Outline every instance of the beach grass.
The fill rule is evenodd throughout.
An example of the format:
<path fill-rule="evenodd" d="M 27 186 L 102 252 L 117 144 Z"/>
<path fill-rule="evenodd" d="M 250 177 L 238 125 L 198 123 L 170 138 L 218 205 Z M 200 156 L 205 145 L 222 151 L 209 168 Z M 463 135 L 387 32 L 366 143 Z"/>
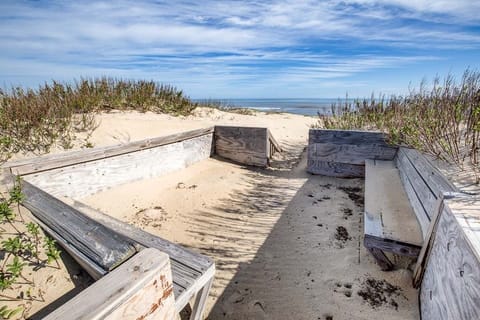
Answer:
<path fill-rule="evenodd" d="M 42 85 L 35 89 L 27 89 L 20 87 L 0 90 L 0 161 L 5 161 L 14 153 L 20 152 L 47 153 L 53 144 L 59 144 L 65 148 L 71 147 L 76 132 L 83 131 L 90 132 L 96 128 L 95 113 L 100 111 L 119 110 L 135 110 L 143 112 L 167 113 L 177 115 L 189 115 L 198 105 L 173 86 L 161 84 L 153 81 L 116 79 L 107 77 L 99 78 L 84 78 L 68 83 L 53 81 Z"/>
<path fill-rule="evenodd" d="M 404 145 L 418 149 L 437 158 L 459 166 L 462 169 L 467 160 L 475 172 L 477 184 L 480 180 L 480 73 L 476 71 L 466 70 L 459 82 L 451 74 L 442 79 L 436 77 L 430 86 L 423 80 L 418 89 L 413 88 L 404 96 L 381 96 L 377 99 L 373 96 L 369 99 L 358 99 L 351 102 L 344 100 L 332 105 L 332 116 L 319 115 L 320 119 L 317 126 L 329 129 L 371 129 L 387 132 L 391 144 Z"/>

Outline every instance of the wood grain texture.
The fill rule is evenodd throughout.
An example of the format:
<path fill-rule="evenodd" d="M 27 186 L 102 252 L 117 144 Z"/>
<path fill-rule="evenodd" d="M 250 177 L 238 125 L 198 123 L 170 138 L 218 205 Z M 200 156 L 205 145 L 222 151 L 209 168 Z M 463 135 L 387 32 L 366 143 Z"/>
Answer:
<path fill-rule="evenodd" d="M 403 187 L 399 174 L 399 170 L 395 166 L 394 161 L 371 160 L 367 159 L 365 162 L 366 168 L 365 191 L 365 218 L 364 222 L 365 230 L 365 234 L 398 242 L 412 244 L 421 248 L 423 241 L 421 230 Z"/>
<path fill-rule="evenodd" d="M 442 195 L 437 199 L 437 203 L 435 211 L 433 214 L 432 219 L 428 227 L 427 233 L 421 250 L 416 263 L 413 274 L 413 279 L 412 283 L 415 288 L 419 288 L 424 275 L 426 264 L 429 258 L 433 244 L 437 228 L 440 215 L 443 210 L 444 202 L 444 196 Z"/>
<path fill-rule="evenodd" d="M 374 237 L 376 236 L 365 235 L 364 242 L 365 247 L 370 248 L 376 248 L 382 251 L 389 252 L 399 255 L 411 257 L 416 258 L 419 254 L 422 247 L 414 245 L 407 243 L 382 238 Z"/>
<path fill-rule="evenodd" d="M 424 180 L 417 167 L 416 169 L 416 164 L 411 161 L 403 150 L 400 150 L 398 154 L 397 161 L 397 165 L 400 171 L 401 171 L 405 174 L 405 178 L 410 182 L 414 191 L 414 194 L 408 194 L 409 198 L 412 197 L 417 197 L 420 201 L 424 210 L 424 214 L 427 214 L 429 220 L 430 220 L 435 208 L 435 204 L 439 195 L 435 191 L 434 193 L 429 184 L 430 180 Z M 416 212 L 416 214 L 420 214 L 420 212 Z"/>
<path fill-rule="evenodd" d="M 114 271 L 110 273 L 100 280 L 96 282 L 69 301 L 43 319 L 48 320 L 70 319 L 74 320 L 87 319 L 98 320 L 102 319 L 107 320 L 126 319 L 124 320 L 149 319 L 170 320 L 176 318 L 172 280 L 168 255 L 157 250 L 149 248 L 141 251 Z"/>
<path fill-rule="evenodd" d="M 210 157 L 211 153 L 213 134 L 207 134 L 178 142 L 98 160 L 82 163 L 38 173 L 23 176 L 23 179 L 37 186 L 43 190 L 53 195 L 74 198 L 81 198 L 118 185 L 139 180 L 157 177 L 164 174 L 187 167 L 193 163 Z"/>
<path fill-rule="evenodd" d="M 7 168 L 15 175 L 24 175 L 32 173 L 64 167 L 72 165 L 116 156 L 138 151 L 157 147 L 190 139 L 213 133 L 213 127 L 204 128 L 161 137 L 151 138 L 119 145 L 81 150 L 49 155 L 9 162 L 5 163 L 2 167 Z"/>
<path fill-rule="evenodd" d="M 367 144 L 351 145 L 345 144 L 323 143 L 314 143 L 308 145 L 308 151 L 309 159 L 315 159 L 330 162 L 335 162 L 352 164 L 363 165 L 366 159 L 389 160 L 393 159 L 397 151 L 397 148 L 386 146 L 381 146 L 374 144 Z"/>
<path fill-rule="evenodd" d="M 451 184 L 426 157 L 416 150 L 402 147 L 399 150 L 397 157 L 397 167 L 401 170 L 404 175 L 404 180 L 408 180 L 413 189 L 414 193 L 407 194 L 413 203 L 412 197 L 417 197 L 424 208 L 424 214 L 427 214 L 429 221 L 431 219 L 436 207 L 437 200 L 443 193 L 457 193 L 458 189 Z M 421 214 L 421 210 L 418 210 L 417 215 Z"/>
<path fill-rule="evenodd" d="M 241 127 L 215 126 L 215 153 L 219 156 L 242 164 L 256 166 L 264 167 L 268 166 L 269 147 L 268 128 Z"/>
<path fill-rule="evenodd" d="M 316 129 L 309 129 L 309 144 L 318 143 L 324 143 L 340 145 L 344 144 L 351 145 L 356 145 L 371 144 L 381 146 L 389 146 L 385 141 L 385 134 L 381 132 L 364 131 L 348 130 L 338 130 Z"/>
<path fill-rule="evenodd" d="M 452 192 L 455 193 L 459 191 L 430 161 L 423 155 L 418 150 L 407 148 L 401 148 L 403 153 L 405 153 L 410 160 L 415 166 L 417 170 L 421 175 L 424 181 L 427 181 L 430 188 L 431 188 L 432 192 L 436 194 Z"/>
<path fill-rule="evenodd" d="M 72 199 L 62 199 L 65 203 L 105 226 L 145 247 L 155 248 L 168 254 L 171 262 L 175 296 L 176 298 L 175 305 L 179 313 L 193 297 L 213 279 L 215 271 L 215 263 L 208 257 L 188 250 L 183 247 L 156 236 L 149 233 L 94 209 L 87 205 Z"/>
<path fill-rule="evenodd" d="M 423 206 L 420 198 L 416 195 L 415 190 L 410 181 L 405 171 L 403 170 L 399 170 L 400 175 L 402 182 L 402 184 L 409 200 L 409 202 L 412 207 L 414 211 L 421 229 L 423 238 L 425 239 L 428 233 L 428 229 L 430 224 L 430 219 L 425 210 Z"/>
<path fill-rule="evenodd" d="M 385 135 L 380 132 L 354 131 L 342 130 L 330 130 L 310 129 L 309 134 L 307 171 L 314 174 L 319 174 L 338 177 L 363 177 L 365 159 L 391 160 L 396 156 L 397 148 L 389 145 L 385 141 Z"/>
<path fill-rule="evenodd" d="M 466 201 L 464 200 L 453 199 L 446 201 L 440 217 L 431 254 L 428 261 L 421 287 L 420 299 L 422 319 L 428 320 L 449 319 L 480 319 L 480 265 L 477 252 L 471 244 L 472 240 L 470 236 L 466 236 L 465 229 L 459 224 L 459 218 L 464 219 L 469 216 L 468 212 L 452 209 L 457 201 Z M 478 227 L 478 210 L 474 218 Z M 475 233 L 479 233 L 479 229 L 475 227 Z"/>
<path fill-rule="evenodd" d="M 186 305 L 198 292 L 202 291 L 214 277 L 215 269 L 214 262 L 209 258 L 203 255 L 192 252 L 180 246 L 149 233 L 105 214 L 75 200 L 67 198 L 59 199 L 41 190 L 37 187 L 24 181 L 24 189 L 30 194 L 34 194 L 38 201 L 37 202 L 46 204 L 58 202 L 62 203 L 61 207 L 68 207 L 66 213 L 70 210 L 77 211 L 94 221 L 97 229 L 106 228 L 128 239 L 134 246 L 138 250 L 151 247 L 166 253 L 170 256 L 170 261 L 173 279 L 173 288 L 175 296 L 175 308 L 179 313 Z M 57 239 L 80 265 L 85 268 L 94 279 L 99 279 L 107 273 L 101 266 L 79 250 L 69 241 L 65 240 L 62 233 L 52 232 L 48 226 L 37 219 L 43 228 Z M 204 306 L 200 306 L 196 308 L 201 312 Z M 55 214 L 54 210 L 51 214 Z"/>
<path fill-rule="evenodd" d="M 327 176 L 348 178 L 365 177 L 365 166 L 363 165 L 348 164 L 322 161 L 320 160 L 309 159 L 307 161 L 307 170 L 309 173 L 323 175 Z"/>
<path fill-rule="evenodd" d="M 106 271 L 110 271 L 136 253 L 137 249 L 134 242 L 127 238 L 98 223 L 83 214 L 60 201 L 50 196 L 45 192 L 33 186 L 27 182 L 23 181 L 22 188 L 25 195 L 25 199 L 22 204 L 31 211 L 33 215 L 45 225 L 63 238 L 69 246 L 73 247 L 101 267 Z"/>

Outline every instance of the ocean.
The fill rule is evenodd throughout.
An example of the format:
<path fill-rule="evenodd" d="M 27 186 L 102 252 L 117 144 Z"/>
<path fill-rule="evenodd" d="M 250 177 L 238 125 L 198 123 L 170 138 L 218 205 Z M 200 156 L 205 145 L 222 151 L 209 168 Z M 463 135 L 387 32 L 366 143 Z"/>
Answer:
<path fill-rule="evenodd" d="M 319 114 L 331 114 L 331 105 L 338 102 L 338 99 L 327 98 L 307 99 L 271 99 L 265 98 L 263 99 L 216 99 L 212 100 L 198 99 L 194 101 L 201 102 L 212 101 L 227 107 L 236 107 L 249 108 L 267 112 L 285 112 L 304 115 L 315 116 Z"/>

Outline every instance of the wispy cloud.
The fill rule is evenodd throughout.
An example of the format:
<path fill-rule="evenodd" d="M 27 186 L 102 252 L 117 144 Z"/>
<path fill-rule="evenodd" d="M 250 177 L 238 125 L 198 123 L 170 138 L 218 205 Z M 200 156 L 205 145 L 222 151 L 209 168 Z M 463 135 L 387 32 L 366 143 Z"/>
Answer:
<path fill-rule="evenodd" d="M 324 95 L 331 91 L 330 83 L 338 84 L 338 92 L 349 90 L 353 83 L 368 90 L 383 82 L 359 80 L 362 75 L 376 79 L 394 70 L 412 70 L 413 77 L 433 63 L 447 69 L 460 66 L 454 61 L 460 52 L 464 58 L 465 68 L 476 61 L 472 58 L 476 50 L 480 49 L 480 24 L 475 12 L 480 12 L 480 4 L 466 0 L 448 1 L 369 0 L 291 1 L 184 1 L 170 2 L 141 0 L 129 2 L 125 1 L 105 2 L 8 1 L 0 3 L 0 83 L 32 85 L 54 78 L 68 80 L 75 77 L 105 74 L 119 77 L 146 78 L 175 84 L 197 97 L 219 96 L 262 95 L 267 96 Z M 405 78 L 409 72 L 400 72 Z"/>

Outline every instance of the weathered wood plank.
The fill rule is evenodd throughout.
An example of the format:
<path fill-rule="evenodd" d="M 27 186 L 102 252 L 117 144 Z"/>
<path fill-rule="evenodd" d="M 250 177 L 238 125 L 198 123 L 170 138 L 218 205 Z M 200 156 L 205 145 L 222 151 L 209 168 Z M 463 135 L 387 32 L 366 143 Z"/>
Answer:
<path fill-rule="evenodd" d="M 369 243 L 368 239 L 364 237 L 364 245 L 366 248 L 372 255 L 377 263 L 380 267 L 382 271 L 388 271 L 393 270 L 394 265 L 393 264 L 388 258 L 382 250 L 376 247 L 376 245 L 374 244 Z"/>
<path fill-rule="evenodd" d="M 95 281 L 101 278 L 108 272 L 99 265 L 73 246 L 59 234 L 45 224 L 40 220 L 33 215 L 33 220 L 49 235 L 61 246 L 63 250 L 71 256 Z"/>
<path fill-rule="evenodd" d="M 282 149 L 280 145 L 273 136 L 270 131 L 270 130 L 267 129 L 268 140 L 272 150 L 270 152 L 269 157 L 273 155 L 276 152 L 282 152 Z"/>
<path fill-rule="evenodd" d="M 397 148 L 391 147 L 380 146 L 373 144 L 354 145 L 326 143 L 317 143 L 308 145 L 308 158 L 314 160 L 319 160 L 329 162 L 335 162 L 353 164 L 362 165 L 365 163 L 365 159 L 392 160 L 397 152 Z"/>
<path fill-rule="evenodd" d="M 219 156 L 243 164 L 264 167 L 268 165 L 268 128 L 241 127 L 215 126 L 215 153 Z"/>
<path fill-rule="evenodd" d="M 155 248 L 166 253 L 170 256 L 171 261 L 175 295 L 176 299 L 175 303 L 178 312 L 182 310 L 185 306 L 195 294 L 207 285 L 209 281 L 213 278 L 215 271 L 215 266 L 213 261 L 206 256 L 192 252 L 180 246 L 144 231 L 112 217 L 90 207 L 76 200 L 70 199 L 62 199 L 65 203 L 105 226 L 145 247 Z"/>
<path fill-rule="evenodd" d="M 28 189 L 28 193 L 34 193 L 38 198 L 38 202 L 48 203 L 57 201 L 95 221 L 99 228 L 107 228 L 129 239 L 138 250 L 151 247 L 166 253 L 170 256 L 173 279 L 173 285 L 175 296 L 175 305 L 177 312 L 181 311 L 195 294 L 203 289 L 213 277 L 215 272 L 215 265 L 211 259 L 203 255 L 192 252 L 180 246 L 163 239 L 116 219 L 73 199 L 63 198 L 60 200 L 34 186 L 24 182 L 24 190 Z M 60 237 L 61 241 L 66 244 L 67 250 L 94 278 L 98 279 L 105 274 L 99 266 L 67 241 Z"/>
<path fill-rule="evenodd" d="M 309 129 L 309 144 L 318 143 L 324 143 L 340 145 L 345 144 L 350 145 L 354 145 L 371 144 L 381 146 L 389 146 L 385 141 L 386 137 L 384 133 L 380 132 L 365 131 L 347 130 L 339 130 L 317 129 Z"/>
<path fill-rule="evenodd" d="M 403 153 L 407 154 L 406 155 L 422 177 L 434 194 L 438 195 L 441 193 L 445 193 L 452 192 L 454 193 L 459 191 L 430 161 L 417 150 L 408 148 L 401 148 Z"/>
<path fill-rule="evenodd" d="M 425 271 L 425 267 L 431 252 L 435 235 L 437 228 L 440 215 L 443 210 L 444 202 L 444 197 L 441 195 L 437 200 L 436 208 L 433 214 L 432 219 L 428 227 L 427 233 L 424 239 L 424 242 L 415 266 L 413 274 L 413 279 L 412 283 L 415 288 L 419 288 Z"/>
<path fill-rule="evenodd" d="M 22 204 L 31 211 L 34 216 L 50 229 L 66 241 L 67 245 L 77 250 L 101 267 L 106 271 L 110 271 L 136 253 L 137 249 L 134 242 L 127 238 L 99 224 L 92 219 L 58 200 L 50 196 L 45 192 L 31 185 L 30 183 L 23 181 L 22 186 L 25 195 L 25 199 Z"/>
<path fill-rule="evenodd" d="M 422 235 L 425 240 L 428 228 L 430 224 L 430 219 L 425 210 L 412 185 L 405 172 L 399 168 L 399 171 L 403 186 L 408 198 L 411 205 L 415 213 L 418 222 L 422 231 Z"/>
<path fill-rule="evenodd" d="M 432 191 L 429 185 L 429 180 L 425 181 L 421 175 L 416 167 L 415 168 L 416 163 L 412 163 L 405 153 L 403 147 L 398 152 L 396 164 L 400 171 L 404 173 L 406 177 L 412 186 L 414 193 L 412 194 L 408 194 L 409 198 L 418 197 L 421 204 L 424 209 L 424 212 L 427 216 L 430 221 L 435 208 L 436 200 L 437 202 L 438 195 Z M 414 212 L 418 215 L 423 214 L 423 213 L 419 212 Z"/>
<path fill-rule="evenodd" d="M 363 165 L 348 164 L 342 163 L 328 162 L 319 160 L 307 159 L 307 170 L 309 173 L 329 176 L 336 177 L 352 178 L 365 176 L 365 166 Z"/>
<path fill-rule="evenodd" d="M 173 291 L 172 279 L 168 255 L 152 248 L 148 248 L 141 251 L 118 268 L 90 286 L 65 304 L 43 319 L 48 320 L 70 319 L 74 320 L 87 319 L 97 320 L 132 319 L 163 319 L 167 320 L 174 319 L 176 314 Z"/>
<path fill-rule="evenodd" d="M 211 153 L 213 134 L 207 134 L 178 142 L 107 158 L 69 166 L 38 173 L 23 176 L 23 179 L 39 187 L 52 195 L 76 198 L 81 198 L 121 184 L 156 177 L 177 170 L 182 169 L 193 163 L 210 157 Z"/>
<path fill-rule="evenodd" d="M 421 312 L 422 319 L 428 320 L 449 319 L 480 319 L 480 263 L 478 257 L 478 251 L 471 242 L 478 242 L 478 238 L 473 240 L 471 236 L 466 236 L 465 228 L 458 223 L 462 219 L 470 219 L 476 222 L 470 221 L 466 227 L 472 232 L 479 234 L 478 199 L 453 199 L 445 201 L 445 205 L 440 217 L 431 254 L 428 261 L 420 292 Z M 468 208 L 473 206 L 472 216 Z M 460 203 L 460 210 L 455 206 Z"/>
<path fill-rule="evenodd" d="M 420 246 L 412 245 L 412 244 L 388 239 L 375 237 L 376 236 L 365 235 L 364 241 L 364 245 L 368 248 L 376 248 L 382 251 L 390 252 L 399 255 L 415 258 L 419 255 L 421 248 Z"/>
<path fill-rule="evenodd" d="M 365 159 L 391 160 L 395 157 L 397 151 L 397 147 L 388 145 L 385 141 L 385 135 L 380 132 L 354 131 L 340 130 L 328 130 L 310 129 L 309 133 L 308 156 L 307 171 L 314 174 L 318 174 L 329 175 L 339 177 L 363 177 Z"/>
<path fill-rule="evenodd" d="M 55 154 L 9 162 L 5 163 L 2 167 L 7 168 L 15 175 L 23 175 L 31 173 L 54 169 L 81 163 L 112 157 L 138 151 L 157 147 L 190 139 L 213 133 L 213 127 L 209 127 L 160 137 L 146 139 L 129 143 L 112 146 L 74 151 L 57 154 Z"/>
<path fill-rule="evenodd" d="M 395 163 L 392 161 L 370 160 L 368 158 L 365 162 L 366 169 L 365 190 L 365 233 L 373 236 L 422 247 L 423 241 L 421 230 L 403 187 L 399 174 L 399 170 L 395 167 Z"/>

